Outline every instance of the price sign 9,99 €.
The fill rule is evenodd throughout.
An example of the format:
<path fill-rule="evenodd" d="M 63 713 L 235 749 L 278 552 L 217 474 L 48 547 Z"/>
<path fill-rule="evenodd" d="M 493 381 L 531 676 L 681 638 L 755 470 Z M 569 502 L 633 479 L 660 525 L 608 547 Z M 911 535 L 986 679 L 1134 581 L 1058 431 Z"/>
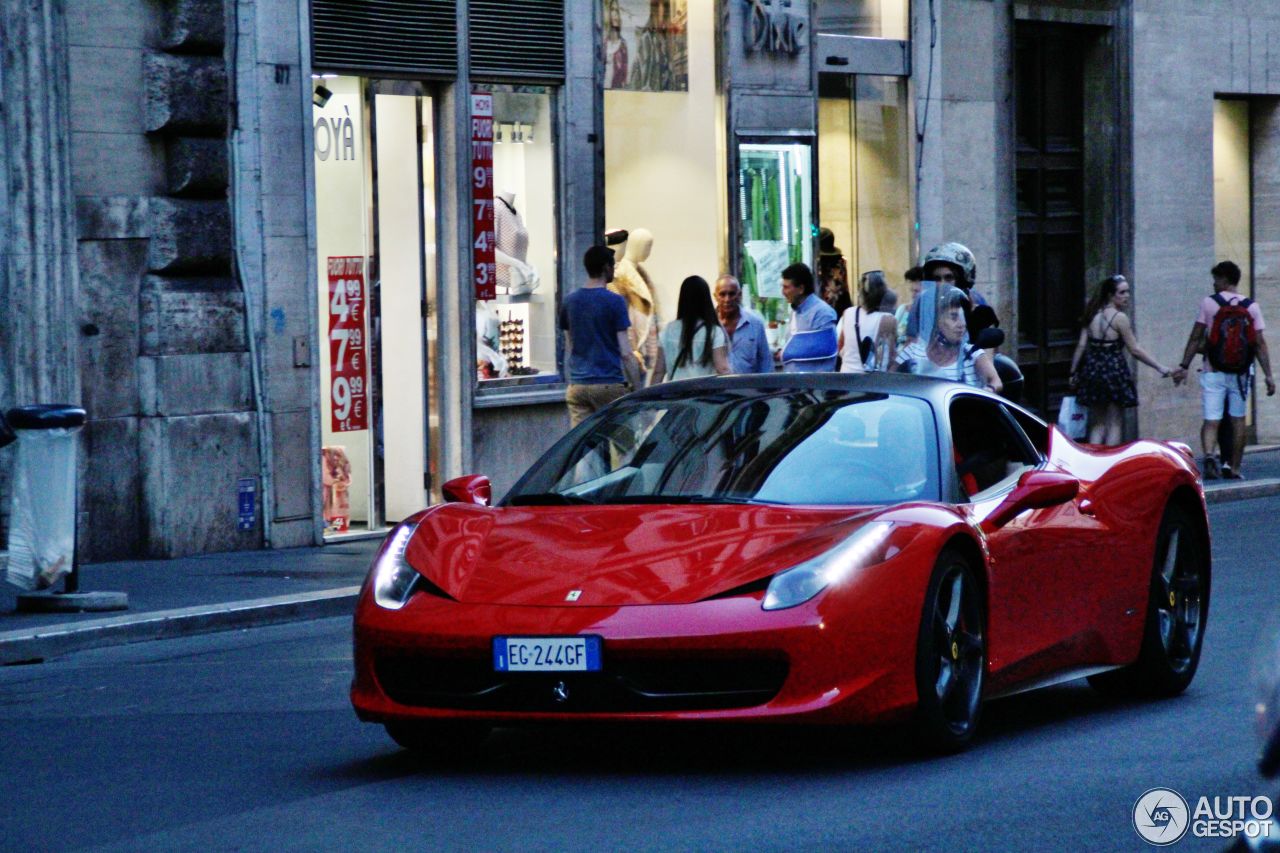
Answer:
<path fill-rule="evenodd" d="M 333 432 L 348 432 L 368 429 L 368 408 L 366 394 L 366 366 L 368 359 L 368 347 L 365 329 L 366 298 L 363 257 L 328 257 L 327 262 L 329 285 L 329 335 L 331 428 Z"/>

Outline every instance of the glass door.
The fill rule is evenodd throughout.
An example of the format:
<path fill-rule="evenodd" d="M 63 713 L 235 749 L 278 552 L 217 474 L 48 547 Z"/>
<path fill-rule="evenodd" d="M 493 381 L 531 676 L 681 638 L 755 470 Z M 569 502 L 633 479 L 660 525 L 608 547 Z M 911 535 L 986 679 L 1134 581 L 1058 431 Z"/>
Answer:
<path fill-rule="evenodd" d="M 375 477 L 380 490 L 379 514 L 384 522 L 395 523 L 428 505 L 430 484 L 428 431 L 439 426 L 438 412 L 433 412 L 428 347 L 434 348 L 434 307 L 436 256 L 433 103 L 420 85 L 401 81 L 375 82 L 372 97 L 376 237 L 375 241 L 374 282 L 378 428 L 375 440 Z"/>

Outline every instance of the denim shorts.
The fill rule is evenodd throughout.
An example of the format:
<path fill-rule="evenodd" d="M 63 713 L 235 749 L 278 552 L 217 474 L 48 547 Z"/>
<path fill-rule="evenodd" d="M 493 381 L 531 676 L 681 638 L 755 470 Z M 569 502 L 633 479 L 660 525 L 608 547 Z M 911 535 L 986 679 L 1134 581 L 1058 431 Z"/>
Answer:
<path fill-rule="evenodd" d="M 1224 403 L 1228 408 L 1228 414 L 1233 418 L 1243 418 L 1246 413 L 1246 401 L 1252 377 L 1250 373 L 1238 374 L 1204 371 L 1200 377 L 1202 396 L 1203 418 L 1207 421 L 1219 421 L 1223 418 Z"/>

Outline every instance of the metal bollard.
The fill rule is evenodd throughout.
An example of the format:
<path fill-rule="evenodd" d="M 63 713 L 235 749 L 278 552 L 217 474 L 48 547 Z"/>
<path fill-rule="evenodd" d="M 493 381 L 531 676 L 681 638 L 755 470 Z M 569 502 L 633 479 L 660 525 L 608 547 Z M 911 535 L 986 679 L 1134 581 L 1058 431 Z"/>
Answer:
<path fill-rule="evenodd" d="M 21 611 L 94 611 L 127 609 L 126 593 L 83 593 L 79 588 L 77 501 L 77 435 L 87 420 L 84 409 L 67 405 L 48 404 L 18 407 L 8 411 L 5 418 L 17 437 L 18 456 L 14 466 L 12 511 L 10 519 L 9 558 L 5 577 L 10 583 L 28 590 L 45 590 L 19 594 L 16 608 Z M 61 593 L 47 590 L 61 579 L 65 583 Z"/>

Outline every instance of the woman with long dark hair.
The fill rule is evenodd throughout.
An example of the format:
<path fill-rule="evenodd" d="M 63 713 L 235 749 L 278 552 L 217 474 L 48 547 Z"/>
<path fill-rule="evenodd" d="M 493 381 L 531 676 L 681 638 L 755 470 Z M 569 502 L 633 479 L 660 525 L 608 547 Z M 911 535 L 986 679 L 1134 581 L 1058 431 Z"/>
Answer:
<path fill-rule="evenodd" d="M 1119 445 L 1122 437 L 1122 409 L 1136 407 L 1138 403 L 1135 385 L 1125 357 L 1126 348 L 1138 360 L 1158 371 L 1162 377 L 1170 377 L 1171 371 L 1152 358 L 1137 342 L 1125 310 L 1130 304 L 1131 286 L 1123 275 L 1113 275 L 1099 283 L 1080 320 L 1082 327 L 1071 365 L 1070 387 L 1074 390 L 1077 402 L 1089 407 L 1089 442 L 1095 444 Z"/>
<path fill-rule="evenodd" d="M 728 338 L 718 320 L 708 284 L 702 277 L 694 275 L 686 278 L 682 283 L 679 294 L 676 319 L 665 326 L 659 336 L 660 345 L 654 370 L 654 382 L 729 373 Z"/>

